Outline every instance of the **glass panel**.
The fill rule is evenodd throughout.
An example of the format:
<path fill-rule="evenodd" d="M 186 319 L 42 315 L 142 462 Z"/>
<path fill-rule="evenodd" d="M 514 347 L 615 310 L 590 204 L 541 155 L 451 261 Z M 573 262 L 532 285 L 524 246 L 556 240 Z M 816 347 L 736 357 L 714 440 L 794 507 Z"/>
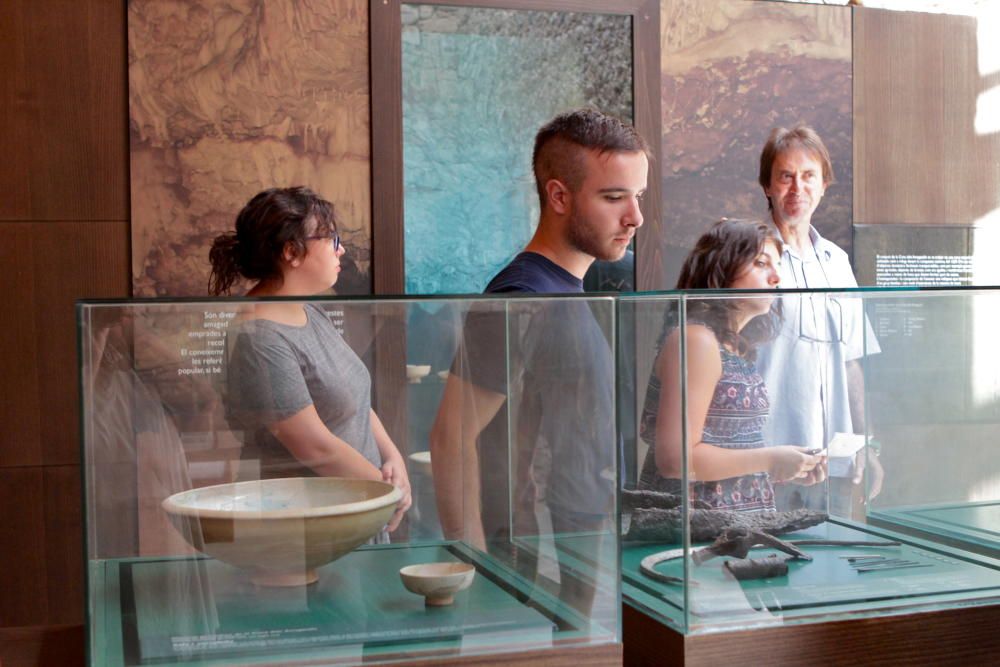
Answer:
<path fill-rule="evenodd" d="M 1000 292 L 927 293 L 911 299 L 889 294 L 867 299 L 866 306 L 876 328 L 882 353 L 871 358 L 866 375 L 870 436 L 880 447 L 879 463 L 885 478 L 870 480 L 882 491 L 869 503 L 868 510 L 871 521 L 995 557 L 1000 557 L 1000 446 L 1000 362 L 996 349 L 996 324 Z"/>
<path fill-rule="evenodd" d="M 649 373 L 644 401 L 620 416 L 622 429 L 633 419 L 640 435 L 633 448 L 641 474 L 627 478 L 623 499 L 623 595 L 627 602 L 658 620 L 689 633 L 790 624 L 991 602 L 1000 591 L 995 509 L 1000 505 L 1000 455 L 993 445 L 1000 429 L 1000 394 L 991 314 L 1000 307 L 1000 292 L 964 290 L 932 292 L 879 290 L 731 292 L 621 298 L 619 341 L 631 336 L 640 348 L 653 340 L 654 360 L 634 358 L 637 378 Z"/>
<path fill-rule="evenodd" d="M 526 11 L 406 4 L 402 5 L 402 38 L 405 268 L 407 294 L 480 293 L 487 283 L 530 239 L 538 218 L 537 194 L 530 166 L 535 132 L 556 113 L 588 104 L 628 120 L 632 119 L 632 62 L 631 16 Z M 621 282 L 621 272 L 634 284 L 631 254 L 622 267 L 600 267 L 588 285 L 603 290 Z"/>
<path fill-rule="evenodd" d="M 514 484 L 511 507 L 513 542 L 520 553 L 519 566 L 528 563 L 527 577 L 536 579 L 568 606 L 606 625 L 613 621 L 619 586 L 616 573 L 606 565 L 617 561 L 617 526 L 608 520 L 613 514 L 616 500 L 617 458 L 615 423 L 614 314 L 610 302 L 529 299 L 509 302 L 508 311 L 509 353 L 512 389 L 509 411 L 511 430 L 510 462 Z"/>
<path fill-rule="evenodd" d="M 128 302 L 80 306 L 88 569 L 88 615 L 92 665 L 128 665 L 182 661 L 378 661 L 496 653 L 620 642 L 612 359 L 614 320 L 613 300 L 579 298 L 562 301 L 446 300 Z M 395 528 L 403 472 L 385 442 L 390 433 L 405 460 L 413 505 Z M 451 579 L 431 584 L 410 569 L 437 562 Z M 450 600 L 439 586 L 468 584 Z M 601 391 L 569 393 L 584 380 Z"/>
<path fill-rule="evenodd" d="M 683 556 L 682 493 L 673 492 L 671 502 L 647 503 L 645 492 L 656 484 L 656 439 L 670 437 L 682 442 L 682 424 L 677 420 L 659 420 L 657 416 L 663 387 L 678 389 L 682 386 L 679 368 L 669 372 L 662 368 L 661 351 L 665 336 L 672 328 L 680 310 L 680 297 L 671 295 L 651 296 L 623 297 L 618 302 L 618 391 L 622 408 L 619 413 L 620 437 L 624 445 L 622 508 L 622 593 L 628 604 L 679 632 L 687 631 L 683 559 L 672 561 L 670 566 L 676 570 L 665 577 L 651 578 L 642 573 L 642 563 L 660 553 L 677 550 L 678 555 Z M 663 526 L 665 531 L 651 535 L 642 530 L 646 525 Z"/>

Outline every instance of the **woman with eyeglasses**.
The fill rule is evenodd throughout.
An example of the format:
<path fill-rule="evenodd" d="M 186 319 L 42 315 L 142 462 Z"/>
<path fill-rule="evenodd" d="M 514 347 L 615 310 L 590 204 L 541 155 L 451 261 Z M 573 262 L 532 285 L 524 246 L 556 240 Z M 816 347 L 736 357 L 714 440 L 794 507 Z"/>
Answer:
<path fill-rule="evenodd" d="M 267 301 L 253 304 L 253 311 L 233 322 L 228 332 L 229 362 L 227 368 L 226 416 L 233 428 L 245 431 L 243 458 L 259 462 L 259 478 L 320 475 L 385 480 L 403 489 L 403 496 L 387 528 L 394 530 L 411 503 L 409 480 L 402 457 L 370 405 L 371 379 L 367 369 L 318 305 L 299 301 Z M 209 254 L 212 267 L 209 288 L 213 295 L 228 294 L 237 280 L 251 281 L 248 297 L 309 297 L 325 291 L 337 282 L 344 249 L 338 236 L 332 205 L 305 187 L 267 189 L 253 197 L 237 215 L 235 231 L 216 237 Z"/>
<path fill-rule="evenodd" d="M 808 478 L 821 463 L 823 458 L 796 446 L 765 446 L 761 433 L 770 409 L 766 387 L 754 364 L 757 345 L 774 337 L 781 319 L 773 306 L 775 297 L 767 293 L 736 298 L 722 296 L 684 301 L 685 317 L 689 494 L 691 498 L 713 508 L 746 511 L 771 511 L 775 510 L 773 482 Z M 684 263 L 676 289 L 772 289 L 778 286 L 781 242 L 765 223 L 723 219 L 701 237 Z M 675 308 L 669 310 L 648 386 L 640 427 L 640 436 L 650 447 L 640 475 L 639 488 L 679 493 L 681 484 L 683 431 L 681 413 L 682 374 L 680 348 L 679 314 Z"/>

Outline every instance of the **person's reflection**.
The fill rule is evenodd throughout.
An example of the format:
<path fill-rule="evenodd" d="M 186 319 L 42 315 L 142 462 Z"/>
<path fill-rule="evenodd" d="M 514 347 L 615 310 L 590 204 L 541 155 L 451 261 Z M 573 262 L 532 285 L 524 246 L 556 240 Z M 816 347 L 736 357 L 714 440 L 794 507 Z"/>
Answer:
<path fill-rule="evenodd" d="M 765 446 L 762 430 L 771 408 L 767 390 L 754 364 L 757 345 L 773 336 L 780 319 L 772 309 L 774 298 L 767 295 L 749 295 L 744 298 L 691 299 L 685 302 L 686 387 L 682 382 L 680 317 L 676 309 L 668 310 L 659 350 L 650 378 L 641 421 L 640 435 L 650 446 L 640 477 L 639 487 L 678 494 L 683 469 L 682 396 L 686 390 L 689 441 L 687 460 L 691 497 L 713 508 L 742 511 L 775 511 L 773 481 L 795 481 L 812 485 L 825 479 L 824 457 L 807 452 L 804 447 L 787 445 Z M 766 223 L 722 219 L 701 237 L 683 265 L 677 289 L 772 289 L 777 287 L 781 242 Z"/>
<path fill-rule="evenodd" d="M 101 559 L 193 554 L 189 545 L 201 545 L 201 533 L 171 524 L 159 504 L 165 497 L 192 487 L 179 430 L 171 414 L 184 410 L 171 397 L 200 409 L 210 410 L 216 398 L 210 386 L 201 379 L 177 374 L 181 362 L 175 348 L 163 340 L 142 314 L 116 307 L 91 307 L 89 326 L 84 332 L 87 345 L 85 354 L 84 393 L 87 424 L 88 460 L 88 524 L 96 537 L 91 547 L 93 556 Z M 133 599 L 138 614 L 162 613 L 161 609 L 172 609 L 168 631 L 178 635 L 214 634 L 219 625 L 211 579 L 196 559 L 168 561 L 138 559 L 131 562 L 133 588 L 122 593 Z"/>

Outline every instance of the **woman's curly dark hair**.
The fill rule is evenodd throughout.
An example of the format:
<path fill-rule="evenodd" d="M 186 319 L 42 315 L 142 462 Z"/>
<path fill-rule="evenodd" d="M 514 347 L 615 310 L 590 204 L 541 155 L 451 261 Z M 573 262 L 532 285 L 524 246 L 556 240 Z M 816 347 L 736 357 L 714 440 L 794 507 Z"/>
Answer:
<path fill-rule="evenodd" d="M 305 255 L 307 236 L 322 235 L 335 231 L 337 227 L 332 204 L 305 187 L 300 187 L 272 188 L 258 193 L 246 204 L 237 216 L 234 231 L 217 236 L 214 240 L 209 254 L 212 270 L 209 281 L 209 291 L 211 295 L 228 294 L 236 281 L 241 278 L 254 281 L 282 279 L 281 262 L 285 247 L 290 243 L 296 257 Z M 311 229 L 307 223 L 311 219 L 315 220 L 315 227 Z"/>
<path fill-rule="evenodd" d="M 700 237 L 684 262 L 676 288 L 685 290 L 698 289 L 724 289 L 730 287 L 746 268 L 763 250 L 768 241 L 773 242 L 780 251 L 783 244 L 775 229 L 765 222 L 723 218 Z M 686 321 L 701 323 L 711 329 L 720 342 L 745 357 L 752 359 L 756 357 L 756 347 L 778 335 L 781 322 L 780 303 L 776 300 L 768 313 L 755 318 L 740 332 L 733 327 L 740 307 L 737 299 L 718 297 L 686 300 Z M 659 343 L 678 325 L 679 317 L 676 306 L 666 312 L 664 332 Z"/>

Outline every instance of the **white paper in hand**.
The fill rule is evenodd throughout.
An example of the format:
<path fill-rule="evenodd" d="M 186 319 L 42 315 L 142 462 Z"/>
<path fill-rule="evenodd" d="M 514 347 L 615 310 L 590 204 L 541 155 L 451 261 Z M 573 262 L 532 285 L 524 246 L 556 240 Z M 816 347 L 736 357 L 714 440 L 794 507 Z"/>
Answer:
<path fill-rule="evenodd" d="M 865 436 L 862 434 L 852 434 L 837 432 L 833 437 L 829 443 L 827 453 L 830 458 L 852 457 L 861 449 L 865 446 Z"/>
<path fill-rule="evenodd" d="M 828 473 L 830 477 L 851 477 L 855 454 L 865 446 L 865 436 L 861 434 L 853 434 L 838 432 L 833 437 L 828 444 L 827 452 L 828 458 Z"/>

